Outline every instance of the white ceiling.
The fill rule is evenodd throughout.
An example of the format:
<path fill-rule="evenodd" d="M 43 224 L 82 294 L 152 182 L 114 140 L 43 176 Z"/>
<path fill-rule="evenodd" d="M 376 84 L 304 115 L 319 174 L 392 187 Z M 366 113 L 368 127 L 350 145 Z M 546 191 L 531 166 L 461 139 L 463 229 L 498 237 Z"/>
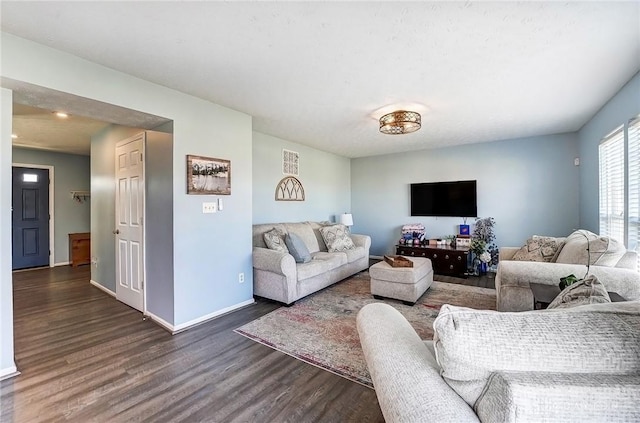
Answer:
<path fill-rule="evenodd" d="M 1 30 L 68 52 L 109 67 L 250 114 L 256 130 L 350 158 L 527 136 L 576 131 L 640 69 L 640 2 L 186 2 L 1 2 Z M 416 133 L 398 136 L 379 134 L 376 118 L 388 111 L 406 107 L 422 112 L 423 128 Z"/>

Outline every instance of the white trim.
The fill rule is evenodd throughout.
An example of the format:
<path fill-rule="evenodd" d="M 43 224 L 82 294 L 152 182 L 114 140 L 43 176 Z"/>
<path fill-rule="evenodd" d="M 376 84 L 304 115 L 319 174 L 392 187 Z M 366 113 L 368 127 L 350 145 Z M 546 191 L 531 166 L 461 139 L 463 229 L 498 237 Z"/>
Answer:
<path fill-rule="evenodd" d="M 376 259 L 383 260 L 384 257 L 383 256 L 371 255 L 368 257 L 371 259 Z"/>
<path fill-rule="evenodd" d="M 147 311 L 145 314 L 151 318 L 155 322 L 162 327 L 167 330 L 172 334 L 176 334 L 208 321 L 252 304 L 256 302 L 252 297 L 251 299 L 225 308 L 208 314 L 184 323 L 175 326 L 152 313 Z"/>
<path fill-rule="evenodd" d="M 225 308 L 192 320 L 178 325 L 174 326 L 174 334 L 192 327 L 205 322 L 212 319 L 244 307 L 255 303 L 255 301 L 252 297 L 251 299 L 231 306 Z"/>
<path fill-rule="evenodd" d="M 55 191 L 54 186 L 55 182 L 54 173 L 54 166 L 48 165 L 17 163 L 12 163 L 12 167 L 47 169 L 49 170 L 49 213 L 50 217 L 49 228 L 49 241 L 50 239 L 49 248 L 50 252 L 49 259 L 49 267 L 54 267 L 54 261 L 55 253 L 54 249 L 55 243 L 55 221 L 54 214 L 55 206 L 54 208 Z"/>
<path fill-rule="evenodd" d="M 148 311 L 144 314 L 147 316 L 157 324 L 172 334 L 174 334 L 174 326 L 168 322 L 156 315 Z"/>
<path fill-rule="evenodd" d="M 62 262 L 56 263 L 53 265 L 54 267 L 67 266 L 71 264 L 71 262 L 69 261 L 65 262 Z"/>
<path fill-rule="evenodd" d="M 103 286 L 97 282 L 93 280 L 90 280 L 90 284 L 101 290 L 107 294 L 115 298 L 116 296 L 115 292 L 114 292 L 107 288 Z"/>
<path fill-rule="evenodd" d="M 17 371 L 16 365 L 3 369 L 0 370 L 0 380 L 8 379 L 9 378 L 14 377 L 20 374 L 21 373 Z"/>

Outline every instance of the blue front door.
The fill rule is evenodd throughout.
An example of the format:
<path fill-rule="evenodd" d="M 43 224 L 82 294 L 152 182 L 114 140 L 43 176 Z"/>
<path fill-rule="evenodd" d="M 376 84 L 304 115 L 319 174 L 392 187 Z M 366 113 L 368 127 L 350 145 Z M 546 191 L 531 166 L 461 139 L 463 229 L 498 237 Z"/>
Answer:
<path fill-rule="evenodd" d="M 12 264 L 13 270 L 49 265 L 49 170 L 18 167 L 12 167 L 12 251 L 13 257 Z"/>

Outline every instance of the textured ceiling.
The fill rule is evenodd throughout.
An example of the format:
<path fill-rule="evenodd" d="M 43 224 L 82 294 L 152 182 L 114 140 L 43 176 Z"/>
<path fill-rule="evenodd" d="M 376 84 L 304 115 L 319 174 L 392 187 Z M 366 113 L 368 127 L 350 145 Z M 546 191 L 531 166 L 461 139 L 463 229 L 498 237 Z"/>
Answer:
<path fill-rule="evenodd" d="M 50 89 L 3 78 L 2 86 L 13 90 L 13 109 L 12 132 L 19 137 L 12 140 L 14 146 L 49 150 L 75 154 L 90 155 L 90 137 L 111 123 L 142 129 L 152 129 L 170 120 L 168 119 L 101 102 Z M 61 111 L 70 114 L 68 118 L 62 119 L 55 116 L 54 111 Z"/>
<path fill-rule="evenodd" d="M 68 52 L 109 67 L 252 115 L 255 130 L 349 157 L 357 157 L 519 137 L 576 131 L 640 69 L 640 2 L 132 2 L 1 2 L 1 30 Z M 423 114 L 423 129 L 410 135 L 394 136 L 379 134 L 376 118 L 386 111 L 407 106 Z"/>

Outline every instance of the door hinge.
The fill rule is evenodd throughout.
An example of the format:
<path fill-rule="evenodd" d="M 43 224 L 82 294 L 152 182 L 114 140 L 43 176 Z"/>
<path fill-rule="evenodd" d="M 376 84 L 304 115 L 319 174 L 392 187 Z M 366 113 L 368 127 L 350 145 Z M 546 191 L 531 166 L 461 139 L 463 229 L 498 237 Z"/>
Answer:
<path fill-rule="evenodd" d="M 143 155 L 144 154 L 140 153 L 140 161 L 143 161 Z"/>
<path fill-rule="evenodd" d="M 143 291 L 144 287 L 144 280 L 141 280 L 141 288 Z"/>

